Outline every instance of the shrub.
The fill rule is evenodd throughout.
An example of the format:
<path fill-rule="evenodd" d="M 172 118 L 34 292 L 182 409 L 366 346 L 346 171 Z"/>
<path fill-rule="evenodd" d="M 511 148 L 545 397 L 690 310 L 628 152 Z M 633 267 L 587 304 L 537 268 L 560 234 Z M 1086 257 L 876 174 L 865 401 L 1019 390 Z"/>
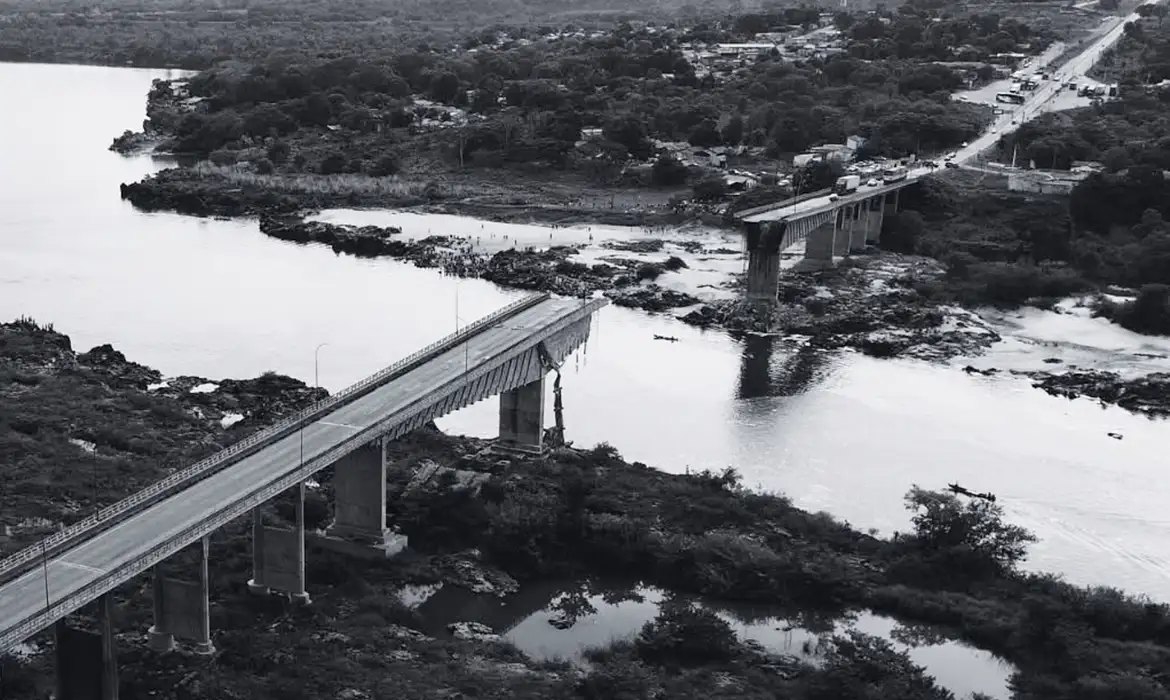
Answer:
<path fill-rule="evenodd" d="M 370 171 L 370 174 L 379 177 L 386 177 L 398 173 L 400 168 L 398 160 L 395 156 L 388 154 L 382 156 L 375 162 Z"/>
<path fill-rule="evenodd" d="M 654 280 L 666 271 L 662 265 L 655 263 L 643 263 L 636 269 L 636 275 L 638 280 Z"/>
<path fill-rule="evenodd" d="M 677 256 L 671 256 L 662 264 L 666 271 L 679 271 L 677 270 L 688 268 L 687 263 Z"/>
<path fill-rule="evenodd" d="M 687 602 L 667 601 L 662 606 L 657 618 L 643 627 L 635 642 L 635 649 L 640 657 L 650 663 L 665 664 L 698 665 L 727 662 L 739 655 L 742 649 L 735 632 L 728 623 L 709 610 Z"/>
<path fill-rule="evenodd" d="M 948 576 L 971 578 L 1010 573 L 1027 556 L 1027 546 L 1038 539 L 1025 528 L 1003 522 L 1003 507 L 978 497 L 964 503 L 954 494 L 928 491 L 915 486 L 905 495 L 906 507 L 913 512 L 914 534 L 902 541 L 904 546 L 923 557 L 926 562 Z"/>

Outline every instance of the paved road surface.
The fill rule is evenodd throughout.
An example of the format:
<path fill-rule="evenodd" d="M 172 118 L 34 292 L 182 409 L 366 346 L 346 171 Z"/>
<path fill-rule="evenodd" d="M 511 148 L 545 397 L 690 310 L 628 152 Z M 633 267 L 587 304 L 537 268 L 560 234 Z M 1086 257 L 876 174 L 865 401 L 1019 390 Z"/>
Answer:
<path fill-rule="evenodd" d="M 107 571 L 127 563 L 206 518 L 209 513 L 297 468 L 301 461 L 301 437 L 295 433 L 175 495 L 47 562 L 50 600 L 55 601 L 88 585 Z M 319 419 L 303 430 L 304 462 L 338 445 L 341 441 L 425 396 L 443 383 L 461 377 L 469 361 L 471 368 L 555 321 L 582 304 L 581 300 L 553 298 L 545 301 L 489 329 L 380 388 Z M 45 571 L 39 566 L 0 589 L 0 634 L 9 631 L 46 604 Z"/>
<path fill-rule="evenodd" d="M 1006 113 L 997 118 L 984 134 L 956 152 L 952 160 L 962 166 L 997 143 L 1001 135 L 1018 129 L 1018 124 L 1012 125 L 1013 118 L 1022 123 L 1035 118 L 1062 92 L 1061 85 L 1065 82 L 1082 78 L 1096 63 L 1104 52 L 1121 38 L 1126 22 L 1135 21 L 1139 16 L 1135 13 L 1123 19 L 1111 19 L 1113 26 L 1105 31 L 1083 51 L 1053 71 L 1053 75 L 1060 75 L 1062 79 L 1044 81 L 1014 113 Z M 798 215 L 808 215 L 838 206 L 842 203 L 875 195 L 890 188 L 881 185 L 874 187 L 862 185 L 857 192 L 834 201 L 828 196 L 811 199 L 789 206 L 745 218 L 745 222 L 776 221 Z M 1053 46 L 1025 65 L 1031 70 L 1037 70 L 1054 60 L 1063 50 L 1063 46 Z M 931 173 L 927 168 L 910 168 L 908 179 L 915 179 Z M 1163 0 L 1151 0 L 1155 5 Z"/>

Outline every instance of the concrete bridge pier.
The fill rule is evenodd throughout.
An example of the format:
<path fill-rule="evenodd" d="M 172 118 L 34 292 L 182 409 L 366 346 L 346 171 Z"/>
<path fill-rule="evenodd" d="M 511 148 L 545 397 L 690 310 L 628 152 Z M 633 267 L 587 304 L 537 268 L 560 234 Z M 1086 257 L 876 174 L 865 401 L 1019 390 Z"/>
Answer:
<path fill-rule="evenodd" d="M 868 228 L 869 224 L 869 200 L 865 200 L 854 205 L 853 210 L 852 225 L 850 233 L 849 252 L 859 252 L 864 250 L 866 246 Z"/>
<path fill-rule="evenodd" d="M 154 623 L 149 629 L 148 647 L 160 652 L 167 652 L 173 650 L 176 637 L 192 642 L 194 653 L 207 655 L 214 652 L 210 634 L 209 603 L 209 536 L 204 536 L 201 541 L 201 550 L 199 580 L 194 582 L 167 577 L 163 562 L 157 565 L 153 569 L 153 589 Z"/>
<path fill-rule="evenodd" d="M 752 222 L 747 224 L 746 244 L 748 256 L 747 283 L 747 295 L 748 299 L 775 300 L 779 279 L 781 246 L 786 225 L 782 222 Z"/>
<path fill-rule="evenodd" d="M 64 618 L 55 623 L 56 700 L 119 700 L 119 683 L 113 620 L 113 606 L 112 593 L 108 593 L 97 599 L 97 633 L 70 627 Z"/>
<path fill-rule="evenodd" d="M 375 440 L 350 453 L 335 463 L 333 480 L 334 494 L 334 519 L 323 537 L 313 536 L 313 544 L 349 555 L 390 557 L 404 550 L 408 543 L 407 537 L 387 529 L 386 482 L 388 466 L 385 440 Z"/>
<path fill-rule="evenodd" d="M 286 593 L 295 602 L 308 604 L 312 601 L 305 589 L 305 548 L 304 495 L 305 485 L 302 480 L 295 488 L 297 496 L 296 509 L 296 524 L 290 529 L 269 527 L 263 524 L 261 509 L 253 509 L 253 578 L 246 583 L 250 591 L 257 594 L 269 594 L 273 589 Z"/>
<path fill-rule="evenodd" d="M 883 194 L 870 200 L 869 215 L 869 220 L 867 225 L 866 242 L 875 245 L 880 243 L 883 222 L 886 215 L 886 198 Z"/>
<path fill-rule="evenodd" d="M 837 228 L 836 216 L 833 216 L 809 232 L 806 241 L 805 256 L 800 265 L 800 269 L 807 271 L 828 269 L 834 266 L 834 251 Z"/>
<path fill-rule="evenodd" d="M 497 445 L 503 449 L 530 453 L 541 453 L 543 448 L 544 390 L 545 380 L 543 374 L 537 380 L 500 394 L 499 415 L 499 436 Z"/>
<path fill-rule="evenodd" d="M 848 255 L 850 246 L 851 231 L 853 227 L 853 221 L 852 217 L 853 205 L 847 205 L 835 212 L 836 225 L 834 234 L 833 251 L 834 257 L 843 257 Z"/>

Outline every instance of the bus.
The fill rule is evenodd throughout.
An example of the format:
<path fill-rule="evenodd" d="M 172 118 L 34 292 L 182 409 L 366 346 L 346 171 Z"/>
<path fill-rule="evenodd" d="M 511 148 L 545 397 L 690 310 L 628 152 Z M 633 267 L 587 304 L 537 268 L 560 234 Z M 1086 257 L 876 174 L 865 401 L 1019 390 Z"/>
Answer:
<path fill-rule="evenodd" d="M 1026 99 L 1024 95 L 1016 92 L 1001 92 L 996 95 L 997 102 L 1016 104 L 1023 104 Z"/>
<path fill-rule="evenodd" d="M 882 182 L 886 184 L 898 182 L 906 179 L 908 174 L 907 168 L 902 167 L 884 169 L 882 172 Z"/>

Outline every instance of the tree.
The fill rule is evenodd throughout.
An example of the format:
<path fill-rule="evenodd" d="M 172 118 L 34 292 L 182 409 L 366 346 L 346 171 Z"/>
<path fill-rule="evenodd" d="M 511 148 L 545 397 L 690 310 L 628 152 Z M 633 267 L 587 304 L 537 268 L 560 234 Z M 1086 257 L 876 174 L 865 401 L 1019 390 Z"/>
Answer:
<path fill-rule="evenodd" d="M 328 156 L 322 160 L 319 170 L 321 175 L 330 175 L 344 172 L 347 162 L 343 154 L 335 153 Z"/>
<path fill-rule="evenodd" d="M 431 82 L 430 89 L 430 94 L 433 99 L 438 102 L 448 104 L 453 103 L 460 88 L 460 83 L 458 77 L 449 71 L 441 74 Z"/>
<path fill-rule="evenodd" d="M 722 199 L 727 196 L 727 187 L 725 179 L 721 176 L 717 175 L 705 178 L 693 186 L 693 192 L 694 198 L 698 201 L 716 201 Z"/>
<path fill-rule="evenodd" d="M 657 158 L 652 167 L 651 174 L 653 183 L 658 186 L 676 186 L 685 184 L 688 176 L 688 171 L 685 165 L 672 156 L 664 155 Z"/>
<path fill-rule="evenodd" d="M 909 543 L 929 560 L 955 574 L 969 576 L 1009 573 L 1026 557 L 1028 544 L 1038 541 L 1034 535 L 1024 528 L 1003 522 L 1003 508 L 995 503 L 975 497 L 963 503 L 955 494 L 928 491 L 915 486 L 905 496 L 906 507 L 913 513 L 914 534 L 909 538 Z"/>
<path fill-rule="evenodd" d="M 722 132 L 722 138 L 724 144 L 731 145 L 738 145 L 743 140 L 744 132 L 744 121 L 741 115 L 735 114 L 728 122 Z"/>
<path fill-rule="evenodd" d="M 625 147 L 633 157 L 643 160 L 649 157 L 651 153 L 651 146 L 643 120 L 633 114 L 627 114 L 609 120 L 603 127 L 603 135 L 607 139 Z"/>
<path fill-rule="evenodd" d="M 286 142 L 277 140 L 268 147 L 266 154 L 267 158 L 275 164 L 281 164 L 287 161 L 292 149 Z"/>
<path fill-rule="evenodd" d="M 905 210 L 887 218 L 883 223 L 883 228 L 881 236 L 881 248 L 896 252 L 911 253 L 915 251 L 917 242 L 924 230 L 924 222 L 922 216 L 917 211 Z"/>
<path fill-rule="evenodd" d="M 723 139 L 714 121 L 710 119 L 704 119 L 691 131 L 688 140 L 691 145 L 702 147 L 709 147 L 719 145 Z"/>
<path fill-rule="evenodd" d="M 397 158 L 391 154 L 387 154 L 380 157 L 375 163 L 371 169 L 370 174 L 379 177 L 384 177 L 396 174 L 399 170 L 399 163 Z"/>

